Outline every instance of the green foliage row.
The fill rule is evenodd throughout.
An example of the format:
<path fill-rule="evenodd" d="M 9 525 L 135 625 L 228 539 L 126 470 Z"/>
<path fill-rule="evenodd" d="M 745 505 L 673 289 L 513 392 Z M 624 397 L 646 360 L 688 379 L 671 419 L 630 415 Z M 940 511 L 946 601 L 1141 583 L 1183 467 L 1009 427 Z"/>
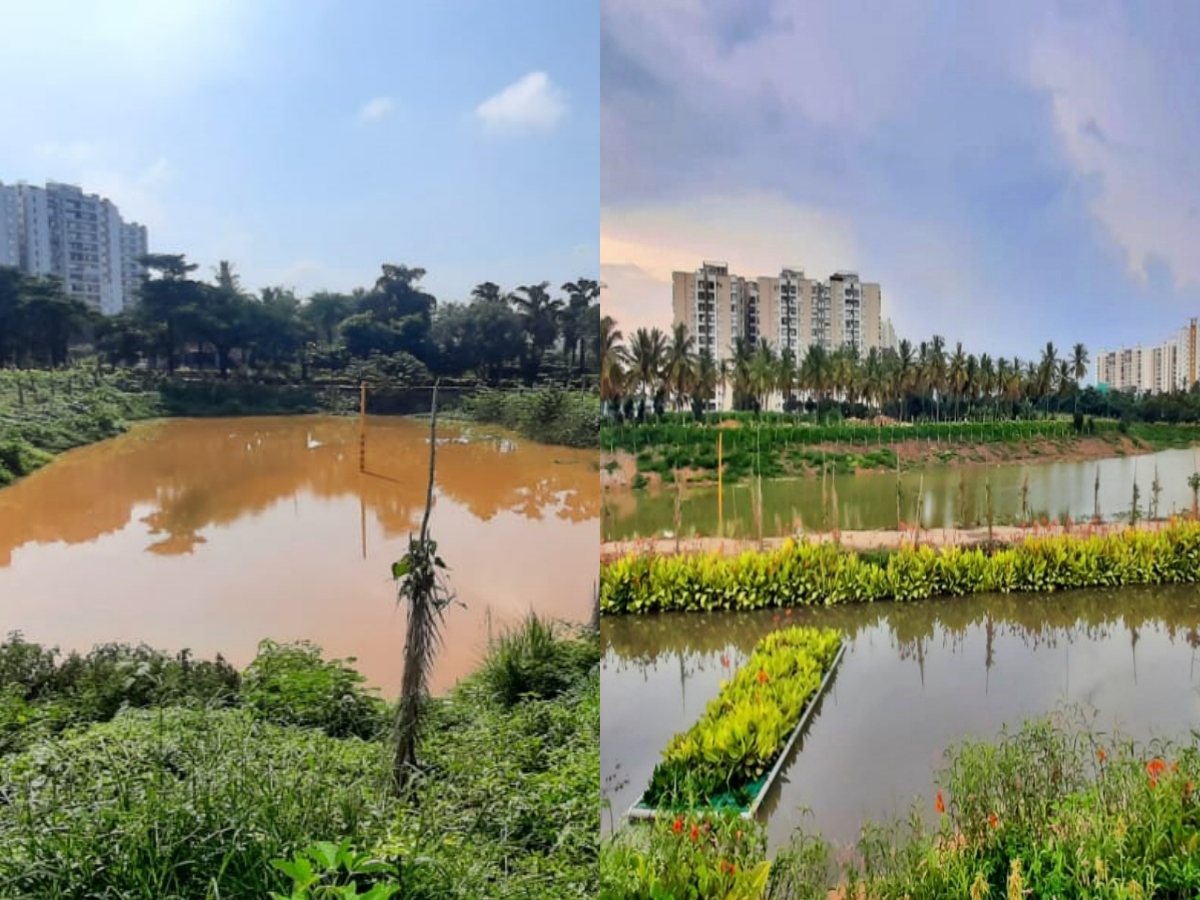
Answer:
<path fill-rule="evenodd" d="M 571 392 L 548 388 L 536 390 L 514 392 L 485 391 L 464 399 L 463 410 L 466 415 L 478 421 L 502 426 L 540 443 L 585 448 L 596 448 L 600 419 L 600 402 L 597 394 L 588 392 Z"/>
<path fill-rule="evenodd" d="M 623 450 L 635 454 L 649 447 L 689 447 L 710 451 L 715 458 L 718 433 L 722 434 L 723 452 L 727 454 L 745 452 L 777 453 L 789 447 L 834 444 L 868 448 L 914 440 L 955 444 L 1012 442 L 1024 440 L 1066 439 L 1076 434 L 1071 421 L 1041 420 L 971 422 L 926 422 L 904 425 L 879 426 L 864 424 L 816 425 L 780 414 L 773 416 L 765 414 L 758 423 L 742 414 L 738 428 L 719 428 L 714 425 L 680 422 L 661 424 L 605 424 L 601 431 L 601 446 L 607 450 Z M 1095 421 L 1095 433 L 1116 434 L 1117 421 Z M 1159 426 L 1168 431 L 1172 426 Z"/>
<path fill-rule="evenodd" d="M 676 808 L 695 799 L 705 806 L 719 794 L 729 795 L 736 806 L 746 807 L 752 799 L 755 788 L 782 752 L 792 732 L 832 664 L 842 641 L 837 630 L 794 627 L 771 633 L 760 641 L 747 662 L 709 703 L 703 716 L 687 731 L 673 737 L 654 771 L 644 798 L 651 808 Z"/>
<path fill-rule="evenodd" d="M 601 611 L 605 614 L 646 613 L 664 611 L 739 610 L 893 600 L 902 601 L 985 592 L 1051 592 L 1057 590 L 1151 584 L 1200 582 L 1200 523 L 1182 520 L 1156 531 L 1129 528 L 1116 533 L 1030 536 L 1021 543 L 987 552 L 983 549 L 906 547 L 880 560 L 845 551 L 834 543 L 787 542 L 779 549 L 763 553 L 748 552 L 732 559 L 715 554 L 668 556 L 632 555 L 601 566 Z"/>
<path fill-rule="evenodd" d="M 935 797 L 920 801 L 907 820 L 887 824 L 867 823 L 856 846 L 840 853 L 817 835 L 798 830 L 771 863 L 765 885 L 737 896 L 776 900 L 826 900 L 836 883 L 838 896 L 894 900 L 940 900 L 947 897 L 1048 897 L 1076 900 L 1195 897 L 1200 888 L 1200 734 L 1180 743 L 1156 740 L 1146 745 L 1105 734 L 1080 714 L 1066 710 L 989 741 L 968 741 L 949 749 Z M 688 852 L 690 821 L 680 834 L 671 822 L 652 830 L 627 828 L 602 844 L 600 896 L 613 900 L 643 900 L 665 896 L 712 900 L 735 896 Z M 722 835 L 734 827 L 744 838 L 721 854 L 736 853 L 741 872 L 767 864 L 761 825 L 710 815 L 711 829 Z"/>
<path fill-rule="evenodd" d="M 517 678 L 537 685 L 548 659 L 564 657 L 559 643 L 570 643 L 580 661 L 548 700 L 527 692 L 512 706 L 498 697 L 484 670 L 465 679 L 446 697 L 428 701 L 430 723 L 420 753 L 423 769 L 402 799 L 389 793 L 391 747 L 379 728 L 375 702 L 361 703 L 361 678 L 340 661 L 323 661 L 312 646 L 263 643 L 255 662 L 244 672 L 141 651 L 67 657 L 14 637 L 0 647 L 0 697 L 18 698 L 26 712 L 55 705 L 70 708 L 82 682 L 100 696 L 122 699 L 115 715 L 105 723 L 70 715 L 62 728 L 25 735 L 0 760 L 0 897 L 235 898 L 293 897 L 530 898 L 592 897 L 596 895 L 599 825 L 594 783 L 599 766 L 599 649 L 595 637 L 556 633 L 553 648 L 534 638 L 514 666 Z M 339 697 L 367 723 L 347 728 Z M 9 722 L 5 733 L 28 731 L 28 722 Z"/>

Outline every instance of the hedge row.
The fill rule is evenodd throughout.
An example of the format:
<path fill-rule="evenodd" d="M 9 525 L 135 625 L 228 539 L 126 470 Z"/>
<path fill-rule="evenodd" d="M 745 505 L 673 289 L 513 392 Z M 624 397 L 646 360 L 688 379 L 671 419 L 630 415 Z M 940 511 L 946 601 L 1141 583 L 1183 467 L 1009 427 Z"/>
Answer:
<path fill-rule="evenodd" d="M 601 613 L 610 615 L 678 611 L 746 610 L 859 602 L 916 600 L 939 596 L 989 592 L 1050 592 L 1069 589 L 1200 582 L 1200 522 L 1176 522 L 1156 532 L 1133 529 L 1093 536 L 1061 535 L 1029 537 L 1022 543 L 989 552 L 982 549 L 907 547 L 889 554 L 867 558 L 829 543 L 786 542 L 780 549 L 763 553 L 749 552 L 733 558 L 719 555 L 631 556 L 603 565 L 600 580 Z"/>

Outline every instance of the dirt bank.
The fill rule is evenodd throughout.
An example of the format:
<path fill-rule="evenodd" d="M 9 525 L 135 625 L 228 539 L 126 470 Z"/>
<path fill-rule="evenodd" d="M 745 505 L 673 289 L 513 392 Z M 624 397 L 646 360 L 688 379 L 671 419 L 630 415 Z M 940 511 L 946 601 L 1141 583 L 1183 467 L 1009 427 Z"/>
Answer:
<path fill-rule="evenodd" d="M 1154 452 L 1148 443 L 1135 441 L 1127 435 L 1112 435 L 1052 440 L 958 444 L 936 443 L 921 439 L 858 447 L 829 443 L 807 446 L 805 450 L 837 456 L 851 454 L 857 455 L 881 448 L 891 449 L 905 470 L 933 466 L 959 467 L 1019 463 L 1079 462 Z M 601 453 L 601 483 L 604 490 L 631 489 L 638 474 L 636 458 L 626 451 Z M 679 478 L 687 484 L 716 484 L 714 470 L 680 469 Z M 816 477 L 819 470 L 806 466 L 787 467 L 789 476 Z M 660 473 L 648 472 L 642 475 L 646 487 L 656 487 L 662 480 Z M 880 471 L 880 467 L 864 467 L 857 471 Z"/>
<path fill-rule="evenodd" d="M 988 545 L 990 532 L 984 527 L 931 529 L 844 531 L 836 534 L 811 532 L 793 536 L 793 540 L 824 543 L 836 540 L 847 550 L 856 551 L 896 550 L 903 545 L 924 545 L 938 548 L 949 546 L 969 547 Z M 602 542 L 600 560 L 605 562 L 632 554 L 641 555 L 707 554 L 718 553 L 727 556 L 735 556 L 748 551 L 779 549 L 788 537 L 764 538 L 761 543 L 755 539 L 694 538 L 677 540 L 665 538 Z M 1119 532 L 1130 527 L 1127 523 L 1112 523 L 1065 526 L 1055 523 L 1042 526 L 995 526 L 991 531 L 991 542 L 999 544 L 1016 544 L 1028 537 L 1065 534 L 1094 535 Z M 1136 527 L 1141 530 L 1156 531 L 1167 526 L 1169 521 L 1140 522 Z"/>

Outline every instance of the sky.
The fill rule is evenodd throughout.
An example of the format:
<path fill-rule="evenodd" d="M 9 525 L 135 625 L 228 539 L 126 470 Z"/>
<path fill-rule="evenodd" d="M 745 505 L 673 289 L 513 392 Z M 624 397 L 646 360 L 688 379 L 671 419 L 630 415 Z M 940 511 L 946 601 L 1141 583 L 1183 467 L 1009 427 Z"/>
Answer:
<path fill-rule="evenodd" d="M 769 275 L 794 264 L 821 278 L 841 268 L 882 285 L 883 314 L 893 319 L 899 337 L 919 341 L 936 332 L 974 352 L 1031 358 L 1050 340 L 1061 350 L 1081 341 L 1091 350 L 1166 340 L 1200 312 L 1200 6 L 1189 0 L 1009 0 L 1005 3 L 964 3 L 959 0 L 658 0 L 601 0 L 601 302 L 627 335 L 638 326 L 670 326 L 670 271 L 695 269 L 703 259 L 726 260 L 739 275 Z"/>
<path fill-rule="evenodd" d="M 124 218 L 147 224 L 151 252 L 184 253 L 206 278 L 221 259 L 232 260 L 246 288 L 281 285 L 307 293 L 372 285 L 384 262 L 425 268 L 425 286 L 442 300 L 465 300 L 474 284 L 491 280 L 508 289 L 545 280 L 553 284 L 598 274 L 599 120 L 598 6 L 552 0 L 360 0 L 350 3 L 333 0 L 0 0 L 0 123 L 0 182 L 71 182 L 116 202 Z"/>

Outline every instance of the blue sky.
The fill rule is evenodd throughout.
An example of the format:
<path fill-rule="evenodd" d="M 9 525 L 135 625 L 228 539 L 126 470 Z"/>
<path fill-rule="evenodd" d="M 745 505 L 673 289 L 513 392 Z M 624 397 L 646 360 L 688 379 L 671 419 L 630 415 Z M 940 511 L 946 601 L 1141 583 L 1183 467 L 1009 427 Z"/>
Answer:
<path fill-rule="evenodd" d="M 1079 340 L 1090 348 L 1162 341 L 1200 312 L 1200 173 L 1200 4 L 1185 0 L 1016 0 L 994 3 L 840 0 L 601 0 L 601 257 L 605 307 L 629 333 L 635 326 L 670 323 L 669 273 L 715 258 L 746 274 L 774 274 L 787 263 L 821 276 L 849 267 L 882 284 L 885 309 L 902 337 L 918 340 L 937 332 L 976 351 L 1031 357 L 1050 339 L 1062 349 Z"/>
<path fill-rule="evenodd" d="M 42 0 L 5 4 L 0 34 L 0 106 L 0 181 L 69 181 L 110 197 L 126 216 L 148 224 L 152 251 L 186 253 L 208 275 L 219 259 L 233 260 L 247 287 L 282 284 L 307 292 L 372 284 L 383 261 L 427 268 L 426 285 L 442 300 L 462 299 L 482 280 L 508 287 L 545 280 L 559 283 L 598 272 L 599 120 L 598 6 L 549 0 L 253 0 Z"/>

